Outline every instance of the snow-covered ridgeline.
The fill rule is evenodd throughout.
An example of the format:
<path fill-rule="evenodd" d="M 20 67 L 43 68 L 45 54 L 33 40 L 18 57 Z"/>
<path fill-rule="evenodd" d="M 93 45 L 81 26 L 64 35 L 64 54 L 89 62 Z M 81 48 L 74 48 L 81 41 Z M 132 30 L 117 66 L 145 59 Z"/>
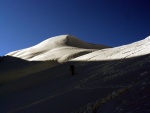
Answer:
<path fill-rule="evenodd" d="M 125 58 L 129 58 L 143 55 L 148 54 L 150 53 L 150 36 L 140 41 L 139 41 L 129 44 L 117 47 L 111 48 L 107 47 L 109 46 L 91 44 L 83 41 L 73 36 L 69 35 L 61 35 L 59 36 L 53 37 L 46 40 L 34 46 L 24 49 L 12 52 L 7 54 L 8 55 L 31 61 L 38 61 L 55 60 L 59 62 L 65 62 L 70 60 L 75 61 L 93 61 L 110 60 L 121 59 Z"/>
<path fill-rule="evenodd" d="M 110 60 L 114 60 L 128 58 L 140 56 L 148 54 L 150 54 L 150 36 L 140 41 L 135 42 L 130 44 L 117 47 L 112 48 L 108 48 L 96 51 L 93 52 L 86 55 L 81 56 L 77 58 L 73 59 L 73 61 L 95 61 Z"/>
<path fill-rule="evenodd" d="M 20 50 L 8 53 L 7 55 L 8 55 L 31 61 L 41 61 L 52 60 L 56 60 L 60 62 L 64 62 L 76 57 L 92 52 L 96 50 L 103 49 L 103 48 L 107 48 L 107 46 L 101 45 L 91 44 L 83 41 L 73 36 L 69 35 L 62 35 L 54 37 L 53 37 L 46 40 L 34 46 Z"/>

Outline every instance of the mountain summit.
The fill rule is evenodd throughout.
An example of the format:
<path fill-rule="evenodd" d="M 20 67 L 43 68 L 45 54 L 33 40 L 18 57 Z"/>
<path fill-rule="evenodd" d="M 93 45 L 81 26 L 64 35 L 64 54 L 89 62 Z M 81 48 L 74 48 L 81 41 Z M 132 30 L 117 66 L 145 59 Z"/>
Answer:
<path fill-rule="evenodd" d="M 53 60 L 57 60 L 58 62 L 62 62 L 67 61 L 71 59 L 88 53 L 92 52 L 96 50 L 107 48 L 108 48 L 108 46 L 100 45 L 93 44 L 85 42 L 73 36 L 69 35 L 59 35 L 61 36 L 56 36 L 43 41 L 40 43 L 34 46 L 27 48 L 23 49 L 8 53 L 7 55 L 20 58 L 23 59 L 31 61 L 40 61 Z"/>

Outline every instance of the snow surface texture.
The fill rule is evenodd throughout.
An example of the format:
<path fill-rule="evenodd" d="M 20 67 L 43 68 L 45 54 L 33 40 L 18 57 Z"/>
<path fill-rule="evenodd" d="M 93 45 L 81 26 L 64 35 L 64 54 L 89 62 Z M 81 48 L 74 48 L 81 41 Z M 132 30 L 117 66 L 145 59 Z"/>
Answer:
<path fill-rule="evenodd" d="M 150 84 L 150 49 L 149 51 L 150 43 L 150 37 L 134 43 L 118 47 L 112 48 L 105 48 L 106 46 L 101 46 L 86 43 L 69 35 L 64 35 L 52 38 L 45 40 L 39 44 L 29 48 L 12 52 L 10 53 L 1 60 L 0 67 L 0 113 L 138 113 L 136 112 L 145 113 L 150 113 L 150 94 L 149 90 Z M 75 69 L 75 74 L 76 75 L 72 76 L 69 70 L 69 66 L 74 63 Z M 60 58 L 63 56 L 67 54 L 68 56 L 62 59 Z M 65 52 L 64 54 L 61 54 L 61 50 Z M 80 51 L 84 51 L 81 55 Z M 73 49 L 69 51 L 72 47 Z M 53 56 L 48 56 L 53 54 Z M 55 62 L 55 60 L 59 62 Z"/>
<path fill-rule="evenodd" d="M 41 61 L 52 60 L 56 60 L 61 63 L 62 62 L 68 61 L 70 59 L 86 54 L 94 51 L 99 49 L 103 49 L 107 47 L 108 46 L 101 45 L 97 45 L 84 42 L 78 39 L 73 36 L 69 35 L 60 35 L 62 36 L 58 36 L 50 38 L 36 45 L 35 46 L 20 50 L 12 52 L 7 54 L 8 55 L 20 58 L 31 61 Z"/>
<path fill-rule="evenodd" d="M 97 51 L 91 53 L 77 58 L 73 59 L 73 61 L 99 61 L 112 60 L 116 60 L 121 59 L 134 57 L 148 54 L 150 53 L 150 36 L 148 37 L 143 40 L 136 42 L 130 44 L 117 47 L 112 48 L 104 49 Z"/>
<path fill-rule="evenodd" d="M 8 55 L 24 59 L 31 61 L 39 61 L 52 60 L 56 60 L 59 62 L 64 62 L 72 59 L 74 61 L 95 61 L 100 60 L 98 61 L 105 60 L 113 60 L 118 59 L 135 57 L 141 55 L 149 54 L 150 52 L 150 50 L 147 48 L 150 48 L 150 36 L 143 40 L 126 45 L 121 46 L 112 48 L 108 48 L 108 46 L 91 44 L 84 42 L 78 39 L 73 36 L 69 35 L 60 35 L 62 36 L 58 36 L 50 38 L 32 47 L 12 52 L 7 54 Z M 108 49 L 103 49 L 106 48 Z"/>

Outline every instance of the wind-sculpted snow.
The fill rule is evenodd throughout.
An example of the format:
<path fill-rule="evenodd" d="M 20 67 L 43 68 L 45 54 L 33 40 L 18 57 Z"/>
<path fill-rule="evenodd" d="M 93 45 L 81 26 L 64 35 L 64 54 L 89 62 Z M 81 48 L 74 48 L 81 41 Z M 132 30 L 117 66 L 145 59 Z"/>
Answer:
<path fill-rule="evenodd" d="M 51 60 L 55 60 L 59 62 L 64 62 L 79 56 L 92 52 L 96 50 L 105 48 L 108 46 L 101 45 L 97 45 L 84 42 L 78 39 L 73 36 L 67 35 L 60 35 L 62 36 L 58 36 L 50 38 L 36 45 L 35 46 L 20 50 L 12 52 L 7 54 L 8 55 L 20 58 L 31 61 L 42 61 Z"/>
<path fill-rule="evenodd" d="M 60 35 L 62 36 L 58 36 L 50 38 L 32 47 L 12 52 L 7 54 L 8 55 L 20 58 L 31 61 L 38 61 L 55 60 L 59 62 L 64 62 L 68 61 L 72 59 L 74 61 L 95 61 L 100 60 L 98 61 L 107 60 L 112 60 L 125 58 L 129 58 L 138 56 L 148 54 L 150 53 L 150 50 L 147 48 L 150 48 L 150 37 L 148 37 L 140 41 L 136 42 L 130 44 L 112 48 L 108 48 L 108 46 L 101 45 L 97 45 L 84 42 L 80 40 L 73 36 L 67 35 Z"/>
<path fill-rule="evenodd" d="M 73 59 L 73 61 L 100 61 L 111 60 L 115 60 L 129 58 L 145 55 L 150 53 L 150 36 L 148 37 L 143 40 L 136 42 L 130 44 L 117 47 L 112 48 L 108 48 L 93 52 L 86 55 L 84 55 L 80 57 Z"/>

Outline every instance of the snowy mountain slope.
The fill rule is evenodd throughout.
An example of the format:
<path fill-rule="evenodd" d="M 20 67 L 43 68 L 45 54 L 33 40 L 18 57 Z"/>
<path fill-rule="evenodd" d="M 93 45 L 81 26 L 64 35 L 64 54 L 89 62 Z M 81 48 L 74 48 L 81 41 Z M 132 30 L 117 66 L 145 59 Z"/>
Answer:
<path fill-rule="evenodd" d="M 101 45 L 97 45 L 84 42 L 80 40 L 73 36 L 69 35 L 61 35 L 59 36 L 53 37 L 46 40 L 36 45 L 35 46 L 20 50 L 12 52 L 7 54 L 8 55 L 20 58 L 31 61 L 40 61 L 53 60 L 57 60 L 59 62 L 63 62 L 76 57 L 79 56 L 95 51 L 96 49 L 100 49 L 107 48 L 107 46 Z"/>
<path fill-rule="evenodd" d="M 150 108 L 146 106 L 142 106 L 140 102 L 141 102 L 145 101 L 147 105 L 150 100 L 148 91 L 150 80 L 149 76 L 150 72 L 149 70 L 150 66 L 150 55 L 145 55 L 136 58 L 124 59 L 120 60 L 101 62 L 103 61 L 89 62 L 71 62 L 65 63 L 60 65 L 37 73 L 32 74 L 29 76 L 4 84 L 0 88 L 0 103 L 1 107 L 0 112 L 5 113 L 49 113 L 72 113 L 70 112 L 76 113 L 76 111 L 81 111 L 81 113 L 92 110 L 97 110 L 97 111 L 106 112 L 107 109 L 103 108 L 102 110 L 98 107 L 104 106 L 108 102 L 112 101 L 112 105 L 120 100 L 116 99 L 120 97 L 122 99 L 119 107 L 119 109 L 124 108 L 123 104 L 121 103 L 125 101 L 122 97 L 124 93 L 126 98 L 132 94 L 134 90 L 138 88 L 136 87 L 145 88 L 144 92 L 140 92 L 143 98 L 144 97 L 142 101 L 139 95 L 134 95 L 136 99 L 131 101 L 128 101 L 127 105 L 131 105 L 134 101 L 138 104 L 129 108 L 132 113 L 132 109 L 140 108 L 142 113 Z M 70 64 L 74 64 L 76 67 L 76 75 L 72 77 L 68 69 Z M 116 106 L 112 106 L 112 110 Z M 125 111 L 121 113 L 127 113 Z M 139 92 L 137 89 L 137 94 Z M 113 98 L 118 100 L 113 100 Z M 114 95 L 114 97 L 111 96 Z"/>
<path fill-rule="evenodd" d="M 98 50 L 91 52 L 85 55 L 83 53 L 82 56 L 75 58 L 74 53 L 71 53 L 73 56 L 70 60 L 59 65 L 56 65 L 52 67 L 45 66 L 35 62 L 34 65 L 38 65 L 36 72 L 28 73 L 33 70 L 32 65 L 29 68 L 25 67 L 23 72 L 25 74 L 23 77 L 6 82 L 0 83 L 0 113 L 80 113 L 85 113 L 83 112 L 92 113 L 111 113 L 122 112 L 120 113 L 135 112 L 137 110 L 143 113 L 149 113 L 150 109 L 149 103 L 150 101 L 149 95 L 150 73 L 149 69 L 150 67 L 150 57 L 149 44 L 150 42 L 149 37 L 145 39 L 131 44 L 113 48 Z M 52 48 L 52 53 L 56 50 L 66 51 L 68 53 L 66 48 L 75 48 L 75 54 L 82 50 L 89 50 L 88 49 L 79 47 L 78 43 L 74 43 L 74 47 L 70 40 L 67 45 L 65 40 L 63 43 L 59 42 L 58 47 L 54 43 L 53 47 L 55 46 L 54 51 Z M 22 72 L 14 73 L 13 68 L 14 70 L 17 63 L 12 67 L 11 72 L 13 73 L 8 76 L 17 76 L 16 77 L 22 76 Z M 71 76 L 69 69 L 70 64 L 74 64 L 75 68 L 75 76 Z M 9 54 L 20 57 L 24 57 L 21 49 L 19 55 L 19 51 Z M 33 61 L 25 61 L 18 61 L 22 65 L 26 64 L 28 67 L 28 63 L 33 63 Z M 14 63 L 7 60 L 3 62 L 4 70 L 8 65 L 5 66 L 6 63 Z M 7 79 L 7 76 L 1 74 L 0 79 Z M 46 67 L 44 70 L 38 70 L 41 68 Z M 19 72 L 20 68 L 14 71 Z M 49 55 L 44 52 L 44 56 Z M 52 61 L 43 61 L 49 63 Z M 65 61 L 65 57 L 64 59 L 59 61 Z M 62 42 L 65 39 L 61 38 Z M 15 62 L 19 60 L 16 58 Z M 47 42 L 46 40 L 45 44 L 46 46 Z M 37 57 L 34 53 L 33 55 Z M 76 59 L 72 59 L 73 57 Z"/>
<path fill-rule="evenodd" d="M 14 59 L 11 61 L 11 65 L 8 63 L 2 63 L 4 64 L 0 66 L 2 71 L 0 73 L 1 74 L 0 79 L 0 83 L 3 83 L 17 79 L 27 76 L 33 73 L 41 71 L 52 67 L 64 62 L 82 55 L 84 55 L 97 50 L 100 49 L 106 48 L 108 46 L 92 44 L 82 41 L 79 39 L 73 36 L 69 35 L 61 35 L 59 36 L 53 37 L 46 40 L 36 45 L 25 49 L 19 50 L 12 52 L 8 53 L 5 58 L 3 57 L 6 62 L 10 61 L 10 59 Z M 9 69 L 6 71 L 4 71 L 3 67 L 6 67 L 6 66 L 11 68 L 13 66 L 14 68 L 12 73 L 12 71 L 8 71 Z M 27 61 L 26 62 L 26 65 L 24 65 L 23 61 Z M 34 63 L 32 62 L 27 62 L 28 61 L 34 61 Z M 21 67 L 21 61 L 23 65 Z M 22 58 L 22 62 L 21 60 Z M 13 73 L 13 77 L 12 75 Z"/>
<path fill-rule="evenodd" d="M 108 48 L 97 51 L 81 56 L 77 58 L 73 59 L 73 61 L 96 61 L 111 60 L 115 60 L 119 59 L 130 58 L 138 56 L 145 55 L 150 53 L 150 36 L 144 39 L 130 44 L 117 47 L 112 48 Z"/>

